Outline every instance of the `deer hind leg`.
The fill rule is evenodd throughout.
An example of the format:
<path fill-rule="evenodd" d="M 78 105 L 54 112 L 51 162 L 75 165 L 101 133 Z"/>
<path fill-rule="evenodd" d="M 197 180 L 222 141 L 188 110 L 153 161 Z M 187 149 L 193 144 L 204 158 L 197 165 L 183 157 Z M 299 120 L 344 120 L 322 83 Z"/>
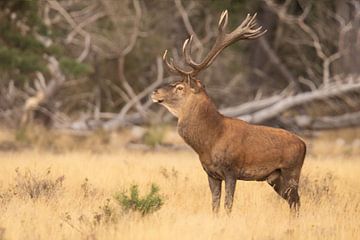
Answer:
<path fill-rule="evenodd" d="M 282 170 L 277 170 L 268 176 L 267 181 L 270 184 L 278 194 L 288 202 L 291 209 L 296 211 L 297 212 L 300 206 L 300 198 L 298 192 L 298 186 L 300 171 L 296 169 L 280 169 Z"/>
<path fill-rule="evenodd" d="M 284 170 L 282 176 L 283 174 L 283 183 L 284 181 L 282 188 L 282 196 L 288 201 L 290 208 L 296 212 L 298 212 L 300 205 L 300 198 L 298 192 L 299 180 L 300 174 L 300 170 L 298 169 L 294 169 L 292 170 Z"/>
<path fill-rule="evenodd" d="M 276 169 L 278 170 L 273 171 L 270 175 L 266 177 L 266 182 L 267 180 L 268 184 L 274 188 L 276 187 L 277 188 L 279 187 L 280 181 L 281 173 L 280 169 Z"/>

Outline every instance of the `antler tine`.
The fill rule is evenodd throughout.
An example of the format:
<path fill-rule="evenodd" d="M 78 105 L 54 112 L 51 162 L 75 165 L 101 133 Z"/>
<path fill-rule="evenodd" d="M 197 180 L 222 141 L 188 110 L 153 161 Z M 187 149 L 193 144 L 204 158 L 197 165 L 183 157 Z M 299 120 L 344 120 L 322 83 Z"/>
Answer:
<path fill-rule="evenodd" d="M 236 41 L 242 39 L 253 39 L 257 37 L 259 37 L 264 33 L 267 31 L 261 32 L 262 27 L 261 26 L 255 29 L 252 29 L 257 25 L 255 20 L 257 15 L 257 13 L 255 13 L 252 17 L 249 13 L 245 19 L 235 30 L 228 34 L 228 38 L 232 41 L 230 42 Z"/>
<path fill-rule="evenodd" d="M 218 27 L 219 33 L 217 37 L 214 45 L 203 61 L 200 64 L 196 63 L 192 60 L 190 55 L 191 51 L 191 40 L 184 42 L 184 54 L 187 64 L 191 66 L 194 70 L 192 74 L 195 75 L 200 71 L 210 66 L 215 59 L 220 53 L 221 51 L 234 42 L 241 39 L 254 39 L 259 37 L 265 34 L 266 30 L 262 32 L 262 27 L 255 28 L 256 26 L 256 18 L 257 14 L 252 15 L 248 13 L 246 17 L 243 21 L 236 29 L 229 33 L 225 33 L 228 21 L 228 11 L 226 10 L 222 12 L 219 20 Z"/>
<path fill-rule="evenodd" d="M 183 54 L 185 54 L 187 46 L 188 46 L 189 42 L 191 43 L 193 35 L 192 37 L 192 35 L 184 41 L 182 49 Z"/>
<path fill-rule="evenodd" d="M 174 64 L 173 59 L 170 58 L 170 63 L 167 61 L 166 56 L 167 51 L 165 51 L 163 58 L 164 62 L 171 72 L 176 73 L 181 75 L 194 76 L 202 70 L 210 66 L 214 60 L 220 53 L 224 49 L 236 41 L 243 39 L 255 39 L 261 36 L 266 33 L 266 30 L 262 30 L 261 26 L 257 28 L 256 19 L 257 14 L 252 15 L 248 14 L 241 24 L 234 30 L 232 32 L 228 33 L 225 32 L 228 22 L 228 11 L 226 10 L 221 13 L 218 24 L 218 30 L 219 32 L 214 45 L 206 56 L 201 63 L 197 63 L 192 59 L 191 54 L 191 47 L 193 36 L 191 36 L 185 40 L 182 48 L 183 56 L 186 64 L 192 68 L 192 70 L 188 71 L 183 70 Z"/>
<path fill-rule="evenodd" d="M 168 71 L 173 73 L 177 73 L 177 72 L 173 66 L 173 65 L 168 62 L 167 58 L 167 54 L 168 50 L 166 49 L 164 52 L 163 56 L 162 57 L 163 62 L 166 67 L 167 67 Z"/>
<path fill-rule="evenodd" d="M 199 70 L 199 64 L 198 64 L 192 59 L 191 54 L 191 50 L 193 37 L 192 34 L 189 38 L 184 41 L 183 48 L 183 54 L 185 61 L 185 63 L 191 67 L 195 70 Z M 196 73 L 194 72 L 196 71 L 192 72 L 190 73 L 192 74 Z"/>
<path fill-rule="evenodd" d="M 257 15 L 257 13 L 255 13 L 252 17 L 249 22 L 249 25 L 252 23 L 256 24 L 255 20 Z"/>
<path fill-rule="evenodd" d="M 163 57 L 163 61 L 168 70 L 172 73 L 180 75 L 184 75 L 186 76 L 190 74 L 192 73 L 190 72 L 188 72 L 179 68 L 175 63 L 174 65 L 174 61 L 171 57 L 170 59 L 170 63 L 167 59 L 167 54 L 168 50 L 165 50 L 162 59 Z"/>
<path fill-rule="evenodd" d="M 204 61 L 203 62 L 199 64 L 194 61 L 191 56 L 191 48 L 192 40 L 193 36 L 191 35 L 189 39 L 185 40 L 184 44 L 183 45 L 183 55 L 185 59 L 186 64 L 187 64 L 194 69 L 193 70 L 190 75 L 195 75 L 200 71 L 205 68 L 209 66 L 209 62 L 205 60 L 209 57 L 206 57 Z M 219 39 L 222 39 L 225 34 L 224 31 L 227 26 L 228 22 L 228 11 L 226 10 L 221 13 L 220 19 L 219 17 L 218 28 L 219 34 L 217 38 L 216 42 L 219 42 Z M 207 55 L 209 56 L 212 51 Z M 215 45 L 213 48 L 217 45 L 215 43 Z"/>
<path fill-rule="evenodd" d="M 266 28 L 264 31 L 259 31 L 263 28 L 262 27 L 258 27 L 260 28 L 255 29 L 253 33 L 249 33 L 246 37 L 248 38 L 246 39 L 254 39 L 258 38 L 266 33 L 267 32 Z"/>
<path fill-rule="evenodd" d="M 243 21 L 237 28 L 238 30 L 238 28 L 242 28 L 247 25 L 250 21 L 251 19 L 251 15 L 248 13 L 246 17 Z M 255 15 L 256 17 L 256 14 Z"/>
<path fill-rule="evenodd" d="M 226 27 L 227 27 L 228 21 L 228 11 L 226 10 L 224 11 L 223 11 L 221 15 L 219 20 L 218 27 L 219 32 L 223 32 Z"/>

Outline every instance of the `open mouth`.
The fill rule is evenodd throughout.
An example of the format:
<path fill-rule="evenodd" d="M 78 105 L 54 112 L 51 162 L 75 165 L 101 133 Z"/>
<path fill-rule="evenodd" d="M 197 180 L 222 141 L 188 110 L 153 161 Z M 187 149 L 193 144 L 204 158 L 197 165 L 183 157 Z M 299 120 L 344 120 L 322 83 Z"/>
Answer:
<path fill-rule="evenodd" d="M 159 99 L 153 96 L 151 96 L 151 97 L 153 101 L 154 102 L 159 103 L 161 103 L 165 100 L 163 99 Z"/>

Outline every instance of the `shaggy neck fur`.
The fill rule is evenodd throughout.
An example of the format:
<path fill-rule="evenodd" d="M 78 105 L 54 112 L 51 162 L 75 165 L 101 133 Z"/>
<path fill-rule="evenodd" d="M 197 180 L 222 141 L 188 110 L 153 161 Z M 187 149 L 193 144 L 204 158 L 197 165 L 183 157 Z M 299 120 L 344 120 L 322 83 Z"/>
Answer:
<path fill-rule="evenodd" d="M 201 92 L 194 95 L 191 99 L 186 102 L 179 113 L 178 120 L 178 130 L 179 134 L 185 141 L 188 144 L 199 154 L 209 151 L 214 144 L 219 135 L 221 135 L 223 128 L 223 117 L 217 110 L 215 105 L 212 101 L 207 95 L 205 91 L 201 91 Z"/>

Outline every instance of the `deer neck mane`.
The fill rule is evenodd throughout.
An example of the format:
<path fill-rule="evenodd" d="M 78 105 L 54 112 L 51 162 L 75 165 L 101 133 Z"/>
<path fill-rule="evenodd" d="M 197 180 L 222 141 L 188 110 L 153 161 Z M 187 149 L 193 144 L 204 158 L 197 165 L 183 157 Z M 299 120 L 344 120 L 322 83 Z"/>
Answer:
<path fill-rule="evenodd" d="M 186 103 L 178 119 L 178 130 L 179 134 L 185 141 L 188 144 L 199 154 L 205 152 L 211 148 L 215 142 L 216 138 L 221 134 L 223 127 L 223 117 L 218 111 L 214 103 L 208 96 L 204 90 L 194 96 L 191 100 Z"/>

